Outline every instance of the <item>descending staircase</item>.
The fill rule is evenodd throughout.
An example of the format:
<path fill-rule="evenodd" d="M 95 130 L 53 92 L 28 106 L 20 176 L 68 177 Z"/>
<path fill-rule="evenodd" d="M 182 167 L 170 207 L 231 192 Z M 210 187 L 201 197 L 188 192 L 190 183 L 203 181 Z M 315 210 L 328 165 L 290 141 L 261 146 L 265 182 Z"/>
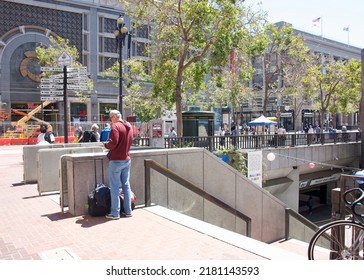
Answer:
<path fill-rule="evenodd" d="M 294 239 L 290 239 L 288 240 L 281 240 L 270 244 L 270 246 L 271 246 L 282 249 L 289 252 L 302 256 L 306 258 L 307 258 L 308 245 L 310 245 L 308 243 L 298 240 Z"/>

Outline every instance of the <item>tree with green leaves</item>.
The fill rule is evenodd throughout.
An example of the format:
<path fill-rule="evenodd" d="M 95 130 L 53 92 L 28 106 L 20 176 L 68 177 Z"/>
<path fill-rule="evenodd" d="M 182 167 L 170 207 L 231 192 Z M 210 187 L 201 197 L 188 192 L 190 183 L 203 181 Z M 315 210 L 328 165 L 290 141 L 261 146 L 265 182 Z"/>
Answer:
<path fill-rule="evenodd" d="M 261 59 L 261 63 L 263 72 L 263 115 L 266 115 L 270 97 L 275 97 L 279 100 L 281 100 L 287 89 L 284 82 L 286 80 L 292 86 L 295 79 L 297 84 L 298 72 L 294 70 L 302 66 L 302 63 L 309 63 L 308 52 L 308 48 L 304 45 L 304 41 L 301 35 L 295 34 L 293 28 L 290 24 L 284 24 L 280 26 L 270 23 L 265 26 L 264 33 L 260 34 L 261 40 L 266 46 L 260 57 L 255 59 Z"/>
<path fill-rule="evenodd" d="M 309 53 L 308 48 L 302 46 L 302 42 L 300 38 L 297 47 L 292 47 L 289 51 L 294 53 L 290 60 L 287 60 L 285 65 L 283 69 L 283 73 L 282 77 L 283 81 L 283 85 L 284 90 L 281 95 L 282 99 L 290 100 L 291 102 L 290 106 L 293 110 L 294 114 L 293 121 L 294 119 L 294 129 L 298 131 L 303 128 L 301 127 L 302 121 L 302 111 L 303 105 L 310 101 L 310 97 L 306 90 L 305 86 L 303 84 L 305 77 L 309 74 L 308 72 L 314 64 L 314 55 Z"/>
<path fill-rule="evenodd" d="M 69 40 L 58 36 L 52 36 L 48 39 L 50 40 L 50 45 L 44 45 L 38 46 L 35 50 L 39 65 L 43 66 L 52 67 L 58 67 L 58 59 L 64 50 L 66 52 L 72 57 L 73 63 L 72 67 L 80 67 L 83 65 L 79 61 L 79 54 L 77 49 L 75 46 L 71 46 Z M 76 95 L 79 97 L 82 102 L 86 102 L 87 98 L 81 91 L 76 91 Z M 87 85 L 90 92 L 93 88 L 93 83 L 91 79 L 87 78 Z M 51 72 L 47 72 L 47 76 L 48 75 L 56 74 Z"/>
<path fill-rule="evenodd" d="M 317 57 L 317 63 L 309 70 L 309 74 L 306 78 L 305 76 L 304 85 L 307 91 L 315 102 L 316 108 L 320 113 L 320 125 L 323 126 L 325 122 L 324 121 L 325 113 L 329 112 L 333 114 L 333 120 L 338 112 L 343 112 L 344 115 L 358 110 L 358 106 L 361 95 L 361 62 L 353 59 L 346 61 L 335 61 L 330 57 L 323 62 L 321 57 Z M 337 122 L 333 122 L 334 127 Z"/>
<path fill-rule="evenodd" d="M 121 4 L 125 7 L 127 13 L 136 26 L 147 24 L 152 25 L 148 53 L 151 64 L 151 81 L 153 85 L 153 93 L 162 99 L 166 108 L 171 109 L 176 105 L 177 125 L 177 135 L 182 137 L 182 97 L 188 86 L 193 90 L 198 90 L 204 82 L 205 76 L 214 67 L 227 65 L 229 55 L 237 41 L 244 39 L 247 30 L 242 28 L 241 21 L 244 16 L 243 0 L 222 0 L 216 1 L 198 0 L 166 0 L 162 1 L 148 0 L 139 0 L 135 1 L 121 0 Z"/>
<path fill-rule="evenodd" d="M 146 62 L 138 58 L 130 58 L 122 61 L 126 64 L 123 68 L 123 81 L 126 86 L 125 90 L 127 93 L 123 99 L 123 104 L 132 111 L 132 114 L 138 115 L 138 120 L 142 122 L 148 122 L 153 119 L 161 117 L 161 112 L 160 108 L 163 107 L 163 99 L 153 96 L 151 88 L 150 76 L 147 74 L 146 67 Z M 103 76 L 108 77 L 113 77 L 115 81 L 114 85 L 119 87 L 119 61 L 116 61 L 114 65 L 103 72 Z"/>

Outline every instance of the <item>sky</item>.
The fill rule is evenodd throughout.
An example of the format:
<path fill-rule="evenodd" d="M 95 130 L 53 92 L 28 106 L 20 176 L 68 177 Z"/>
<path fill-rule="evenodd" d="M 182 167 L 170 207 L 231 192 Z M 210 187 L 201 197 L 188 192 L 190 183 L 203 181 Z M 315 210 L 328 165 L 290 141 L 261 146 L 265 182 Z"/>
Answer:
<path fill-rule="evenodd" d="M 294 28 L 337 41 L 357 47 L 364 48 L 364 0 L 245 0 L 245 3 L 250 6 L 251 5 L 259 9 L 258 2 L 262 3 L 261 8 L 268 13 L 268 20 L 273 23 L 281 21 L 284 21 L 292 24 Z M 320 18 L 319 22 L 315 24 L 312 20 Z M 349 26 L 349 32 L 343 30 Z"/>

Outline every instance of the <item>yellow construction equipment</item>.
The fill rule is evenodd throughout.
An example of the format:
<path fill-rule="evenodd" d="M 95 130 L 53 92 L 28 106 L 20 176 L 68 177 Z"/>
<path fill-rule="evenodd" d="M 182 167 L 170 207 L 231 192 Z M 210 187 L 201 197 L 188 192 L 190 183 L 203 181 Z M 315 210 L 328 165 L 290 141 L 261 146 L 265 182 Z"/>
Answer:
<path fill-rule="evenodd" d="M 8 114 L 6 119 L 5 118 L 5 111 L 4 114 L 4 120 L 2 121 L 7 120 L 10 116 L 11 112 L 21 115 L 23 115 L 23 117 L 19 120 L 15 122 L 11 122 L 11 126 L 15 127 L 15 130 L 8 129 L 3 137 L 15 138 L 23 138 L 36 137 L 39 133 L 39 126 L 40 123 L 44 123 L 48 124 L 50 131 L 52 128 L 49 123 L 35 117 L 34 115 L 40 111 L 43 108 L 47 106 L 51 103 L 54 103 L 50 101 L 44 101 L 44 102 L 32 110 L 31 112 L 27 113 L 22 112 L 15 109 L 11 109 Z M 32 119 L 39 123 L 39 124 L 31 125 L 27 124 L 27 122 L 31 119 Z"/>

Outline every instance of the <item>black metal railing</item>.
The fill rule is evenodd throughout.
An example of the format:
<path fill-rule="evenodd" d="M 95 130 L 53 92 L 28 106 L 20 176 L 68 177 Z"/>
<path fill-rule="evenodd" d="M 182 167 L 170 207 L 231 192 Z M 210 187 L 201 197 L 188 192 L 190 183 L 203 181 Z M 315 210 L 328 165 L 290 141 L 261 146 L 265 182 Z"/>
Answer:
<path fill-rule="evenodd" d="M 211 151 L 227 148 L 250 149 L 260 149 L 264 148 L 305 146 L 316 145 L 321 145 L 333 143 L 335 144 L 340 143 L 359 142 L 361 139 L 361 133 L 357 131 L 349 132 L 344 133 L 340 132 L 331 133 L 327 132 L 316 134 L 298 133 L 282 135 L 263 134 L 259 135 L 222 136 L 192 137 L 188 136 L 173 138 L 164 138 L 164 148 L 200 147 L 206 148 Z"/>

